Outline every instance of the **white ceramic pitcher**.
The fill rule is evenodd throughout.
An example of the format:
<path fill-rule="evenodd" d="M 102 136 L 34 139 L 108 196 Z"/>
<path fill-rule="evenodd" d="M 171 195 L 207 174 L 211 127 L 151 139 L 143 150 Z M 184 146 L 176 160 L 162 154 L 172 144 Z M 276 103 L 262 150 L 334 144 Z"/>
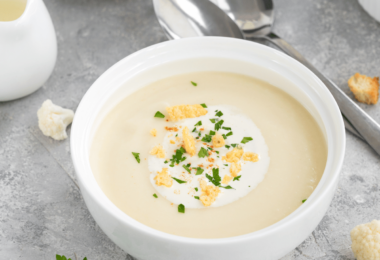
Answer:
<path fill-rule="evenodd" d="M 49 14 L 42 0 L 27 0 L 25 11 L 19 18 L 13 21 L 0 22 L 0 101 L 6 101 L 16 99 L 28 95 L 35 91 L 43 85 L 49 77 L 53 70 L 57 56 L 57 43 L 54 28 Z"/>

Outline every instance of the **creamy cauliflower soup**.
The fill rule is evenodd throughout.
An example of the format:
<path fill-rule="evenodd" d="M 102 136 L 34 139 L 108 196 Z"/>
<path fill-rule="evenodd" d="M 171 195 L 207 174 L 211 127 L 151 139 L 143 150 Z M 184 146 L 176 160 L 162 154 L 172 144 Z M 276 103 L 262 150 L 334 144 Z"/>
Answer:
<path fill-rule="evenodd" d="M 219 238 L 242 235 L 265 228 L 284 218 L 297 209 L 311 194 L 322 177 L 327 158 L 327 147 L 323 134 L 315 120 L 299 102 L 281 90 L 262 81 L 242 75 L 220 72 L 197 72 L 168 78 L 158 81 L 135 92 L 116 105 L 104 119 L 96 131 L 90 151 L 90 164 L 98 184 L 106 195 L 115 205 L 132 218 L 152 228 L 175 235 L 197 238 Z"/>

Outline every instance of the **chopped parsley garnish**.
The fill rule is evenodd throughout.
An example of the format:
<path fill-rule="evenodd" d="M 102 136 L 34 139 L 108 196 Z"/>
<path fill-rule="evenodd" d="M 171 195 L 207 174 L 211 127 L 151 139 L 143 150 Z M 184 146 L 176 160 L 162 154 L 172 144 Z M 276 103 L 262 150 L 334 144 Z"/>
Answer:
<path fill-rule="evenodd" d="M 208 156 L 208 151 L 203 147 L 202 146 L 198 154 L 198 157 L 203 158 L 207 156 Z"/>
<path fill-rule="evenodd" d="M 216 119 L 210 119 L 211 122 L 214 123 L 218 122 L 220 120 Z"/>
<path fill-rule="evenodd" d="M 201 126 L 202 125 L 202 121 L 200 121 L 196 123 L 195 126 Z"/>
<path fill-rule="evenodd" d="M 191 131 L 194 132 L 196 131 L 196 127 L 193 127 L 195 128 Z"/>
<path fill-rule="evenodd" d="M 158 111 L 156 112 L 154 117 L 161 118 L 165 118 L 165 114 L 164 116 L 160 111 Z"/>
<path fill-rule="evenodd" d="M 199 104 L 204 108 L 207 108 L 207 105 L 205 103 L 201 103 L 203 104 Z"/>
<path fill-rule="evenodd" d="M 231 127 L 222 127 L 222 129 L 227 130 L 231 130 Z"/>
<path fill-rule="evenodd" d="M 68 259 L 63 255 L 57 255 L 56 253 L 56 260 L 71 260 L 71 258 L 68 258 Z M 83 260 L 87 260 L 87 257 L 86 257 L 84 258 L 83 259 Z"/>
<path fill-rule="evenodd" d="M 218 154 L 219 154 L 219 151 L 214 151 Z"/>
<path fill-rule="evenodd" d="M 191 84 L 194 86 L 197 86 L 197 83 L 196 83 L 192 81 L 191 80 Z"/>
<path fill-rule="evenodd" d="M 225 145 L 225 146 L 228 150 L 230 147 L 229 145 Z"/>
<path fill-rule="evenodd" d="M 177 137 L 179 135 L 177 134 L 174 136 Z"/>
<path fill-rule="evenodd" d="M 224 134 L 222 134 L 223 138 L 226 139 L 227 139 L 227 136 Z"/>
<path fill-rule="evenodd" d="M 233 181 L 240 181 L 241 175 L 238 176 L 233 178 Z"/>
<path fill-rule="evenodd" d="M 215 124 L 214 128 L 215 128 L 216 131 L 218 131 L 221 127 L 224 122 L 224 120 L 222 120 L 216 123 Z"/>
<path fill-rule="evenodd" d="M 181 213 L 185 213 L 185 206 L 183 204 L 179 204 L 178 207 L 178 212 Z"/>
<path fill-rule="evenodd" d="M 200 199 L 199 196 L 194 196 L 195 199 L 199 200 Z"/>
<path fill-rule="evenodd" d="M 212 138 L 212 136 L 206 134 L 201 140 L 204 142 L 211 142 Z"/>
<path fill-rule="evenodd" d="M 211 147 L 207 147 L 207 149 L 212 151 L 213 149 Z"/>
<path fill-rule="evenodd" d="M 253 140 L 253 138 L 251 137 L 244 137 L 241 142 L 242 143 L 244 144 L 248 142 Z"/>
<path fill-rule="evenodd" d="M 215 136 L 216 132 L 211 130 L 210 129 L 209 135 L 213 136 L 214 134 Z"/>
<path fill-rule="evenodd" d="M 170 177 L 179 183 L 180 184 L 187 183 L 187 181 L 184 181 L 174 177 Z"/>
<path fill-rule="evenodd" d="M 223 164 L 226 166 L 228 166 L 228 164 Z"/>
<path fill-rule="evenodd" d="M 228 133 L 227 132 L 226 136 L 230 136 L 234 134 L 233 133 L 232 131 Z"/>
<path fill-rule="evenodd" d="M 229 189 L 235 189 L 229 185 L 227 186 L 220 186 L 220 188 Z"/>
<path fill-rule="evenodd" d="M 158 198 L 157 194 L 153 194 L 153 197 Z"/>
<path fill-rule="evenodd" d="M 133 152 L 132 153 L 138 163 L 140 163 L 140 161 L 139 154 L 141 153 L 137 153 Z"/>
<path fill-rule="evenodd" d="M 231 146 L 235 148 L 238 144 L 231 144 Z"/>
<path fill-rule="evenodd" d="M 194 190 L 198 192 L 198 188 L 197 187 L 193 188 L 196 189 Z"/>
<path fill-rule="evenodd" d="M 303 201 L 302 199 L 302 203 L 306 202 L 307 199 L 304 199 Z"/>
<path fill-rule="evenodd" d="M 201 136 L 201 132 L 199 132 L 198 134 L 199 138 Z"/>
<path fill-rule="evenodd" d="M 182 146 L 181 148 L 176 150 L 176 152 L 172 157 L 172 159 L 170 159 L 171 163 L 169 166 L 174 167 L 175 162 L 177 164 L 178 164 L 183 161 L 186 160 L 186 157 L 182 157 L 182 156 L 185 152 L 185 150 Z"/>
<path fill-rule="evenodd" d="M 168 162 L 169 161 L 165 160 L 164 163 L 167 164 Z"/>
<path fill-rule="evenodd" d="M 216 186 L 220 186 L 221 178 L 219 175 L 219 170 L 218 168 L 214 168 L 212 169 L 213 175 L 214 176 L 211 176 L 207 174 L 206 175 L 206 176 L 210 181 L 211 182 Z"/>
<path fill-rule="evenodd" d="M 188 165 L 182 165 L 185 170 L 190 173 L 191 173 L 191 171 Z"/>
<path fill-rule="evenodd" d="M 218 111 L 215 116 L 221 117 L 223 114 L 221 111 Z"/>

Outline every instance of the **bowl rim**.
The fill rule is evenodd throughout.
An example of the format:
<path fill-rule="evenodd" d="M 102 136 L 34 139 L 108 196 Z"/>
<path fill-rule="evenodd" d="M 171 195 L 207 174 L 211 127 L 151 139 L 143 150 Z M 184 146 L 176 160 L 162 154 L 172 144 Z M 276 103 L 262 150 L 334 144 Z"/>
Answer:
<path fill-rule="evenodd" d="M 72 126 L 70 144 L 72 160 L 83 195 L 82 189 L 86 190 L 88 195 L 92 197 L 99 205 L 116 219 L 126 225 L 130 228 L 154 237 L 168 241 L 197 245 L 219 245 L 235 243 L 255 238 L 256 239 L 269 235 L 281 227 L 288 225 L 302 218 L 304 215 L 309 214 L 315 204 L 320 203 L 322 199 L 330 190 L 335 188 L 335 184 L 342 166 L 345 152 L 345 130 L 342 116 L 335 100 L 327 88 L 317 76 L 302 64 L 289 56 L 272 48 L 256 43 L 249 41 L 238 39 L 222 37 L 195 37 L 163 42 L 147 47 L 129 55 L 113 65 L 102 74 L 90 87 L 82 99 L 77 109 Z M 85 133 L 89 134 L 89 129 L 78 129 L 78 122 L 84 115 L 82 111 L 87 103 L 91 92 L 100 87 L 101 81 L 107 79 L 125 63 L 134 58 L 149 53 L 165 52 L 166 49 L 174 48 L 177 45 L 182 45 L 196 43 L 206 43 L 212 41 L 216 41 L 222 44 L 250 45 L 250 47 L 263 51 L 269 52 L 305 73 L 305 76 L 311 77 L 320 88 L 324 95 L 324 101 L 330 103 L 334 111 L 337 122 L 337 126 L 335 130 L 339 132 L 335 137 L 339 139 L 337 142 L 341 145 L 336 148 L 334 159 L 336 166 L 332 169 L 330 174 L 332 177 L 327 183 L 326 168 L 317 187 L 305 203 L 283 219 L 265 228 L 249 233 L 237 236 L 222 238 L 213 238 L 209 239 L 201 238 L 193 238 L 175 235 L 160 231 L 146 225 L 136 220 L 125 213 L 112 203 L 104 193 L 100 194 L 96 194 L 89 184 L 87 183 L 80 167 L 80 155 L 81 151 L 78 151 L 81 138 Z M 328 158 L 326 164 L 331 160 L 330 155 L 330 149 L 328 144 Z M 108 201 L 111 205 L 105 205 L 104 199 Z M 82 141 L 82 150 L 85 150 L 85 146 Z M 95 179 L 90 167 L 91 176 Z M 330 140 L 326 140 L 327 144 Z"/>

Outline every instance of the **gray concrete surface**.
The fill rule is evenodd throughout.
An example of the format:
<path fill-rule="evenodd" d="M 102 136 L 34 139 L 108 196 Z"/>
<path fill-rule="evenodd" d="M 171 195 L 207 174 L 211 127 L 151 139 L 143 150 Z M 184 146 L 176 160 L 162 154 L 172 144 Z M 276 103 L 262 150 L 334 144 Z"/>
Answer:
<path fill-rule="evenodd" d="M 44 100 L 49 98 L 59 105 L 75 110 L 84 94 L 97 77 L 118 60 L 144 47 L 167 40 L 156 21 L 151 0 L 46 0 L 57 34 L 59 48 L 57 64 L 51 77 L 41 89 L 28 97 L 14 101 L 0 103 L 0 259 L 12 259 L 45 260 L 55 259 L 55 253 L 64 254 L 75 259 L 74 254 L 80 259 L 87 255 L 88 260 L 123 259 L 134 259 L 110 241 L 94 222 L 85 205 L 75 182 L 75 175 L 70 157 L 69 140 L 58 142 L 44 136 L 38 129 L 36 112 Z M 374 76 L 380 75 L 380 24 L 367 15 L 355 0 L 276 0 L 277 17 L 274 31 L 290 42 L 316 66 L 348 93 L 347 80 L 355 71 Z M 347 150 L 338 188 L 331 206 L 320 224 L 309 238 L 281 260 L 325 259 L 354 259 L 350 246 L 349 232 L 356 225 L 380 217 L 380 192 L 379 187 L 380 157 L 363 142 L 348 133 L 347 138 Z M 380 104 L 372 106 L 360 105 L 380 123 Z"/>

